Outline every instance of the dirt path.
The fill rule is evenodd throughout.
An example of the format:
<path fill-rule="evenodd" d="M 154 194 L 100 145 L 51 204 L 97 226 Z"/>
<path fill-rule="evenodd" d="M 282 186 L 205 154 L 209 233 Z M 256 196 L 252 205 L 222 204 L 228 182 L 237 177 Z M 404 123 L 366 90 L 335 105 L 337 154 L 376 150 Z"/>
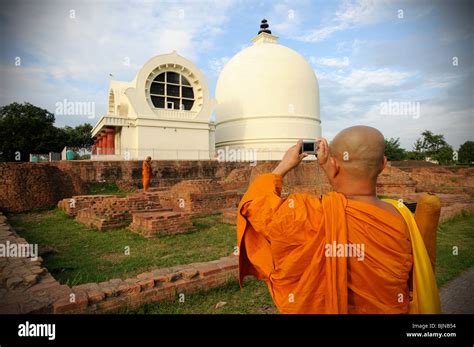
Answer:
<path fill-rule="evenodd" d="M 454 279 L 440 289 L 440 294 L 443 313 L 452 314 L 474 314 L 474 266 L 464 272 L 458 277 Z"/>

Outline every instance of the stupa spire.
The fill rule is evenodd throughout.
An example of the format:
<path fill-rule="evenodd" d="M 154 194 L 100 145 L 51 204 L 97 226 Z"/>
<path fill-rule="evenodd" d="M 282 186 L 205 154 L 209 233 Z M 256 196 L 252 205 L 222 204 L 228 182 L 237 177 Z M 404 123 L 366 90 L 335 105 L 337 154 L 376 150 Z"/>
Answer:
<path fill-rule="evenodd" d="M 258 32 L 257 36 L 252 39 L 252 43 L 256 44 L 265 43 L 276 43 L 278 39 L 278 37 L 274 36 L 269 28 L 269 25 L 267 20 L 262 18 L 260 26 L 260 30 Z"/>
<path fill-rule="evenodd" d="M 271 30 L 268 29 L 269 27 L 268 21 L 264 18 L 265 19 L 262 19 L 260 26 L 260 31 L 259 29 L 258 34 L 263 33 L 272 34 Z"/>

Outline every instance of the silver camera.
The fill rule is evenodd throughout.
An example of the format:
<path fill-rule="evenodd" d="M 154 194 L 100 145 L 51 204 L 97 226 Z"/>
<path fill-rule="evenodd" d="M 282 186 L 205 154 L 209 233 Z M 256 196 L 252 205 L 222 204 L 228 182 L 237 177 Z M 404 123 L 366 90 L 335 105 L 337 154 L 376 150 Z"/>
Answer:
<path fill-rule="evenodd" d="M 302 153 L 306 153 L 310 155 L 314 155 L 317 156 L 317 153 L 319 146 L 320 141 L 312 140 L 303 140 L 302 146 L 301 146 L 300 150 L 300 154 Z"/>

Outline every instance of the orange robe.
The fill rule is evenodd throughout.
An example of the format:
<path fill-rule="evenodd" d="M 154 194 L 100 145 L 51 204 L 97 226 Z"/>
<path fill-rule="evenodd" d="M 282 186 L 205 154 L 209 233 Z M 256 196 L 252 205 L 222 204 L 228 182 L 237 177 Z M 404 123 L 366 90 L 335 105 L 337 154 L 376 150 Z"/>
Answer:
<path fill-rule="evenodd" d="M 142 177 L 143 187 L 144 191 L 148 190 L 150 182 L 150 178 L 151 168 L 150 164 L 145 160 L 142 164 Z"/>
<path fill-rule="evenodd" d="M 245 276 L 252 275 L 265 281 L 275 304 L 281 313 L 408 313 L 410 303 L 408 281 L 413 265 L 412 248 L 410 233 L 404 220 L 371 204 L 346 199 L 344 195 L 334 192 L 324 195 L 322 199 L 306 194 L 293 194 L 285 199 L 281 198 L 282 177 L 274 174 L 266 174 L 255 178 L 239 205 L 237 227 L 239 254 L 239 277 L 241 285 Z M 359 253 L 353 251 L 352 256 L 336 256 L 336 252 L 328 253 L 328 248 L 334 251 L 339 244 L 343 247 L 359 245 Z"/>

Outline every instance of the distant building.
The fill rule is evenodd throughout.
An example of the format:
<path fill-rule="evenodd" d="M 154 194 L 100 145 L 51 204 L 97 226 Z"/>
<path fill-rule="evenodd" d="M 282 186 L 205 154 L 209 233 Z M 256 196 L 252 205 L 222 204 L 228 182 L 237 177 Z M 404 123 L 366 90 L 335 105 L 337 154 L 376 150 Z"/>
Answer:
<path fill-rule="evenodd" d="M 95 140 L 92 159 L 101 160 L 142 159 L 148 155 L 155 159 L 209 159 L 213 154 L 211 150 L 214 134 L 214 126 L 209 122 L 214 103 L 209 96 L 209 92 L 205 75 L 191 62 L 174 52 L 154 57 L 143 66 L 133 81 L 127 82 L 111 80 L 109 88 L 108 113 L 102 117 L 92 130 L 92 135 Z"/>
<path fill-rule="evenodd" d="M 427 157 L 426 156 L 425 161 L 428 162 L 435 164 L 439 164 L 439 161 L 431 158 L 432 157 Z"/>
<path fill-rule="evenodd" d="M 142 159 L 147 156 L 157 159 L 215 159 L 219 150 L 250 150 L 256 152 L 258 160 L 279 160 L 285 151 L 299 139 L 313 139 L 321 134 L 319 107 L 319 90 L 316 76 L 310 64 L 297 52 L 277 43 L 278 38 L 270 33 L 267 22 L 263 19 L 260 30 L 250 46 L 236 54 L 224 67 L 218 79 L 216 90 L 216 100 L 211 99 L 204 74 L 191 62 L 175 52 L 154 57 L 145 64 L 132 82 L 111 81 L 109 87 L 108 114 L 100 119 L 91 132 L 95 140 L 92 160 Z M 216 125 L 209 120 L 214 109 L 216 113 Z"/>

